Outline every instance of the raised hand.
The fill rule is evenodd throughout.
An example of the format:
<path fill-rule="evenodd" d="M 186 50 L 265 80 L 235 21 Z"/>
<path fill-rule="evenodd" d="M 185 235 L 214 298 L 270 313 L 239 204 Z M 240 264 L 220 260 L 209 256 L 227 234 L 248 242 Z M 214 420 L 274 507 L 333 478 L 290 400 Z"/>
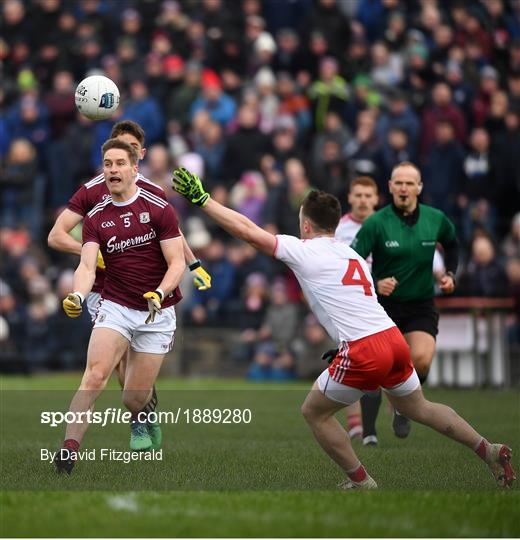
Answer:
<path fill-rule="evenodd" d="M 181 168 L 174 170 L 172 177 L 172 186 L 174 190 L 185 197 L 190 202 L 198 206 L 202 207 L 206 204 L 210 197 L 209 193 L 205 191 L 201 181 L 197 175 L 189 171 L 185 168 L 181 167 Z"/>

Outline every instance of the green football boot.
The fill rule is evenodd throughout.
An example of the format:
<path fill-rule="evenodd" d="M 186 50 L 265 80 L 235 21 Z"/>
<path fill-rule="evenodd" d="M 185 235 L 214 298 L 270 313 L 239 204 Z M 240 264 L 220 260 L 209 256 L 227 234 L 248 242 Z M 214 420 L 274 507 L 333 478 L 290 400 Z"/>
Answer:
<path fill-rule="evenodd" d="M 152 446 L 151 444 L 151 449 L 156 450 L 160 450 L 162 443 L 162 431 L 158 422 L 148 422 L 147 425 L 148 433 L 151 440 Z"/>
<path fill-rule="evenodd" d="M 130 449 L 133 451 L 143 451 L 150 450 L 152 446 L 152 441 L 150 437 L 146 423 L 136 422 L 132 422 L 131 426 Z"/>

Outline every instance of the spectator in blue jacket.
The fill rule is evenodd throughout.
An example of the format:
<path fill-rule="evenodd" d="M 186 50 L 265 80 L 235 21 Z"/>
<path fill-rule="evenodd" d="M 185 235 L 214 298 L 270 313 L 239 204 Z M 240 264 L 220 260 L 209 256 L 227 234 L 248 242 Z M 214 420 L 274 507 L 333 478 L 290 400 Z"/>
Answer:
<path fill-rule="evenodd" d="M 164 131 L 164 123 L 160 105 L 155 98 L 149 95 L 149 91 L 145 82 L 139 78 L 130 83 L 130 98 L 125 104 L 125 109 L 121 120 L 132 120 L 138 123 L 146 133 L 147 143 L 152 144 L 159 141 L 163 135 Z"/>
<path fill-rule="evenodd" d="M 229 96 L 223 92 L 221 80 L 217 74 L 211 70 L 207 70 L 203 73 L 201 82 L 202 92 L 200 96 L 192 103 L 190 115 L 192 119 L 199 110 L 206 110 L 209 112 L 211 119 L 225 126 L 234 118 L 236 110 L 236 102 Z"/>

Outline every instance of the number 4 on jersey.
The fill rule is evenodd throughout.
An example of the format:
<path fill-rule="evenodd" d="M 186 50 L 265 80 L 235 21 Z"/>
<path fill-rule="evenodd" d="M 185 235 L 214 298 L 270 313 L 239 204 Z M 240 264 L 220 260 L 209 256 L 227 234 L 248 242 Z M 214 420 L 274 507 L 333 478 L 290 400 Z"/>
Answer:
<path fill-rule="evenodd" d="M 367 296 L 371 296 L 373 295 L 370 281 L 367 278 L 359 261 L 354 259 L 350 259 L 348 267 L 346 272 L 342 280 L 342 284 L 346 286 L 351 286 L 353 285 L 362 286 L 364 290 L 364 294 Z M 357 272 L 357 278 L 355 276 Z"/>

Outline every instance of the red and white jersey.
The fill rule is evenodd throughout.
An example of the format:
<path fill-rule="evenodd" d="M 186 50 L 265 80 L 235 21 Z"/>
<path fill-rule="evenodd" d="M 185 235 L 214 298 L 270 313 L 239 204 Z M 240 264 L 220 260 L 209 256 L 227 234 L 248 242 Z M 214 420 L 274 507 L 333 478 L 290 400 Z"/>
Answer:
<path fill-rule="evenodd" d="M 350 246 L 355 236 L 362 226 L 362 222 L 354 219 L 351 213 L 348 213 L 341 217 L 341 218 L 335 233 L 335 238 L 345 243 Z"/>
<path fill-rule="evenodd" d="M 353 217 L 351 213 L 347 213 L 341 218 L 335 233 L 335 238 L 345 243 L 350 246 L 353 240 L 362 226 L 362 222 L 357 220 Z M 371 271 L 372 265 L 372 257 L 373 256 L 369 255 L 366 261 Z"/>
<path fill-rule="evenodd" d="M 98 243 L 106 264 L 105 281 L 103 291 L 103 298 L 130 308 L 143 311 L 147 311 L 147 301 L 141 296 L 146 292 L 155 290 L 163 279 L 168 267 L 161 250 L 160 241 L 178 237 L 180 233 L 175 212 L 170 204 L 146 189 L 139 187 L 136 193 L 130 200 L 123 202 L 113 201 L 110 195 L 92 209 L 85 217 L 83 229 L 83 243 L 92 242 Z M 163 307 L 168 307 L 177 303 L 183 297 L 177 287 L 162 303 Z"/>
<path fill-rule="evenodd" d="M 277 243 L 274 254 L 276 258 L 287 264 L 293 271 L 313 312 L 332 339 L 338 343 L 356 340 L 396 326 L 378 302 L 369 268 L 366 262 L 352 249 L 344 243 L 332 237 L 319 237 L 309 240 L 301 240 L 295 237 L 286 235 L 276 235 Z"/>
<path fill-rule="evenodd" d="M 68 209 L 84 217 L 99 203 L 110 195 L 108 188 L 105 181 L 104 175 L 100 174 L 87 182 L 80 187 L 69 200 L 67 206 Z M 149 180 L 139 173 L 136 182 L 139 187 L 143 187 L 152 193 L 165 200 L 167 200 L 163 189 Z M 93 287 L 92 292 L 102 293 L 105 276 L 105 272 L 98 268 L 96 272 L 96 280 Z"/>

